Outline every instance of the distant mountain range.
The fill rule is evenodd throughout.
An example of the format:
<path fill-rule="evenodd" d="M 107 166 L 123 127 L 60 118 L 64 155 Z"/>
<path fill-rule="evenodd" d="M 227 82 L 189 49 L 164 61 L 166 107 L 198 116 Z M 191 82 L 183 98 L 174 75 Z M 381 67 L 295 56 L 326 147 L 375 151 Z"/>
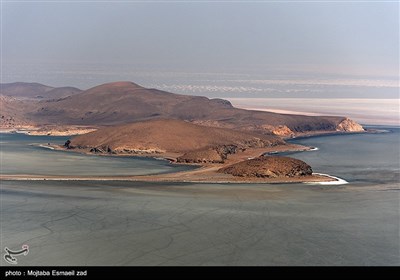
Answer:
<path fill-rule="evenodd" d="M 114 82 L 97 86 L 84 91 L 71 87 L 56 88 L 34 83 L 14 83 L 1 85 L 1 97 L 2 112 L 1 127 L 10 127 L 21 124 L 46 125 L 50 124 L 65 125 L 80 125 L 103 126 L 117 125 L 154 119 L 175 119 L 182 120 L 205 126 L 225 128 L 286 136 L 310 132 L 361 131 L 362 127 L 346 117 L 290 115 L 240 109 L 233 107 L 229 101 L 221 99 L 211 99 L 199 96 L 180 95 L 159 90 L 146 88 L 131 82 Z M 3 120 L 13 117 L 14 123 L 9 124 Z"/>
<path fill-rule="evenodd" d="M 57 88 L 37 83 L 27 83 L 18 82 L 14 83 L 5 83 L 1 84 L 1 90 L 0 94 L 6 96 L 17 98 L 43 99 L 56 99 L 65 97 L 73 95 L 83 91 L 79 89 L 74 87 L 59 87 Z"/>

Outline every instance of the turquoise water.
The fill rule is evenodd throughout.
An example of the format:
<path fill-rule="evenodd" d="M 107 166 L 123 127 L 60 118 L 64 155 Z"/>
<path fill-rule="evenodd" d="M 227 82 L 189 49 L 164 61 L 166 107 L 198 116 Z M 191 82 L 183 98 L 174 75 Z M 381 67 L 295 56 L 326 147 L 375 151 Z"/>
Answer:
<path fill-rule="evenodd" d="M 388 128 L 391 133 L 342 135 L 295 139 L 295 143 L 319 147 L 317 151 L 290 154 L 311 164 L 314 171 L 338 176 L 348 181 L 347 185 L 325 186 L 314 184 L 207 184 L 100 181 L 1 181 L 1 246 L 17 250 L 24 244 L 29 245 L 29 255 L 18 257 L 18 265 L 311 265 L 400 265 L 400 219 L 399 150 L 400 132 L 398 128 Z M 112 174 L 123 167 L 125 172 L 163 172 L 177 169 L 164 161 L 97 157 L 92 157 L 52 151 L 29 146 L 33 142 L 64 142 L 64 138 L 9 135 L 2 138 L 2 155 L 9 160 L 2 160 L 2 168 L 8 172 L 47 174 Z"/>
<path fill-rule="evenodd" d="M 136 175 L 152 174 L 174 172 L 190 169 L 194 167 L 173 165 L 167 161 L 134 157 L 125 157 L 86 155 L 68 152 L 52 150 L 38 146 L 42 143 L 45 147 L 47 143 L 58 144 L 63 144 L 69 137 L 32 136 L 21 134 L 0 134 L 0 147 L 1 169 L 1 174 L 21 174 L 44 175 L 91 175 L 95 176 Z"/>
<path fill-rule="evenodd" d="M 312 166 L 314 172 L 325 173 L 343 178 L 347 181 L 359 186 L 379 183 L 383 184 L 392 183 L 398 183 L 400 178 L 400 129 L 395 127 L 370 127 L 373 128 L 385 129 L 388 133 L 335 135 L 297 139 L 290 141 L 294 143 L 319 148 L 315 151 L 299 153 L 291 153 L 290 156 L 303 160 Z"/>

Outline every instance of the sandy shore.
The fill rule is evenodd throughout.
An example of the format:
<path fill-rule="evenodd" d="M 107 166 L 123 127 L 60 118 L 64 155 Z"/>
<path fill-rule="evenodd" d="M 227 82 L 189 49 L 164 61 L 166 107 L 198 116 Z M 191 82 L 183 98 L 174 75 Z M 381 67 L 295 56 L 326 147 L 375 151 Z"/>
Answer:
<path fill-rule="evenodd" d="M 76 125 L 72 126 L 72 125 L 63 126 L 49 125 L 44 126 L 20 126 L 11 128 L 7 127 L 0 127 L 0 133 L 22 133 L 27 135 L 40 136 L 69 136 L 85 134 L 93 131 L 97 130 L 97 127 L 91 126 L 80 126 Z"/>
<path fill-rule="evenodd" d="M 221 168 L 241 161 L 260 156 L 265 153 L 293 151 L 308 151 L 314 148 L 293 144 L 279 146 L 262 148 L 249 149 L 243 152 L 231 155 L 228 158 L 223 164 L 214 163 L 192 164 L 178 163 L 185 165 L 191 165 L 200 166 L 197 169 L 172 173 L 149 175 L 123 176 L 61 176 L 39 175 L 0 175 L 0 180 L 48 180 L 99 181 L 132 181 L 155 182 L 191 182 L 214 183 L 299 183 L 307 182 L 314 183 L 323 182 L 327 184 L 337 182 L 338 178 L 323 174 L 314 174 L 309 176 L 271 178 L 245 177 L 240 177 L 217 172 Z M 134 155 L 140 157 L 148 157 L 169 160 L 171 163 L 176 164 L 176 158 L 181 154 L 173 153 L 165 153 L 163 154 L 152 154 Z M 74 152 L 93 155 L 93 154 L 86 150 L 67 150 L 58 145 L 39 145 L 42 147 L 57 150 Z M 132 156 L 132 154 L 97 154 L 105 156 Z"/>
<path fill-rule="evenodd" d="M 324 183 L 328 184 L 331 182 L 338 182 L 333 177 L 326 175 L 314 175 L 301 177 L 287 178 L 256 178 L 236 177 L 226 174 L 220 174 L 213 172 L 210 170 L 203 170 L 195 175 L 190 172 L 177 172 L 170 176 L 162 175 L 129 176 L 119 176 L 115 177 L 111 176 L 96 177 L 88 176 L 81 176 L 33 175 L 24 174 L 22 175 L 0 175 L 0 180 L 3 181 L 121 181 L 144 182 L 174 182 L 197 183 L 256 183 L 260 184 L 271 183 Z"/>
<path fill-rule="evenodd" d="M 375 133 L 373 130 L 366 130 L 364 131 L 347 132 L 337 131 L 318 131 L 298 133 L 293 137 L 284 137 L 282 138 L 286 140 L 291 139 L 297 139 L 315 137 L 321 136 L 340 135 L 356 134 Z"/>

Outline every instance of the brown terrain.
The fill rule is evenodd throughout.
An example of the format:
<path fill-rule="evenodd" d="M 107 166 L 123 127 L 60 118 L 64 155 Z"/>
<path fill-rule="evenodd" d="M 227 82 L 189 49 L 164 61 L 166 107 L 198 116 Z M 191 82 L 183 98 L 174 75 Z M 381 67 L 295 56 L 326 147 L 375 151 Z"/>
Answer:
<path fill-rule="evenodd" d="M 232 174 L 233 176 L 248 177 L 275 178 L 282 177 L 294 177 L 312 175 L 312 170 L 311 166 L 300 160 L 288 157 L 278 156 L 262 156 L 256 158 L 230 165 L 230 166 L 219 169 L 218 172 L 220 172 L 228 174 Z"/>
<path fill-rule="evenodd" d="M 233 154 L 240 150 L 244 150 L 250 148 L 260 148 L 281 145 L 285 145 L 284 141 L 278 137 L 271 135 L 265 135 L 222 128 L 206 127 L 179 120 L 164 119 L 162 120 L 152 120 L 123 125 L 102 128 L 93 132 L 72 138 L 69 147 L 75 149 L 85 149 L 97 153 L 132 154 L 142 155 L 153 154 L 175 153 L 181 155 L 178 160 L 181 162 L 195 162 L 190 160 L 185 161 L 184 158 L 189 158 L 191 154 L 204 155 L 204 162 L 209 162 L 207 156 L 209 151 L 214 151 L 213 155 L 217 156 L 218 161 L 223 161 L 227 154 Z"/>
<path fill-rule="evenodd" d="M 152 120 L 123 125 L 101 128 L 97 131 L 74 137 L 65 144 L 63 148 L 72 151 L 105 155 L 127 155 L 146 156 L 164 158 L 176 163 L 193 164 L 202 165 L 199 169 L 171 174 L 167 174 L 147 176 L 135 176 L 129 179 L 169 181 L 216 182 L 275 182 L 321 181 L 329 179 L 322 176 L 313 176 L 311 167 L 300 161 L 285 157 L 266 157 L 262 156 L 265 152 L 295 150 L 307 150 L 307 147 L 285 143 L 280 137 L 224 128 L 205 127 L 185 121 L 165 119 L 166 120 Z M 57 150 L 61 147 L 54 146 Z"/>
<path fill-rule="evenodd" d="M 18 82 L 14 83 L 6 83 L 0 84 L 0 106 L 1 110 L 0 129 L 4 131 L 25 130 L 33 134 L 37 133 L 39 135 L 45 134 L 54 135 L 62 135 L 66 130 L 61 128 L 62 132 L 58 133 L 59 128 L 54 130 L 54 126 L 49 130 L 46 129 L 47 127 L 28 116 L 28 113 L 36 110 L 39 103 L 39 101 L 46 100 L 46 101 L 55 100 L 76 94 L 81 92 L 81 90 L 73 87 L 63 87 L 57 88 L 44 85 L 37 83 L 26 83 Z M 67 134 L 71 134 L 69 130 Z M 79 130 L 78 133 L 83 131 Z"/>
<path fill-rule="evenodd" d="M 28 101 L 23 101 L 12 97 L 4 96 L 0 95 L 0 106 L 1 110 L 0 123 L 0 129 L 10 129 L 29 128 L 33 127 L 34 123 L 29 119 L 24 116 L 26 112 L 32 109 L 32 104 Z"/>
<path fill-rule="evenodd" d="M 62 98 L 82 92 L 79 88 L 69 87 L 59 87 L 57 88 L 37 83 L 27 83 L 17 82 L 15 83 L 6 83 L 0 84 L 1 91 L 0 94 L 6 96 L 17 98 L 42 99 L 57 99 Z"/>
<path fill-rule="evenodd" d="M 96 126 L 123 124 L 152 119 L 178 119 L 188 121 L 205 126 L 228 128 L 256 132 L 266 134 L 274 134 L 285 137 L 306 133 L 348 131 L 361 131 L 362 127 L 345 117 L 288 115 L 268 112 L 246 110 L 235 108 L 228 101 L 221 99 L 214 99 L 198 96 L 181 95 L 158 90 L 145 88 L 131 82 L 115 82 L 98 86 L 66 97 L 32 101 L 26 104 L 23 111 L 16 110 L 16 119 L 31 122 L 39 126 L 54 124 L 61 126 L 65 125 Z M 21 94 L 22 90 L 18 89 L 19 95 L 34 96 L 39 92 Z M 7 91 L 2 88 L 2 95 L 7 95 Z M 18 103 L 7 104 L 16 108 Z M 30 84 L 25 91 L 29 92 L 31 88 Z"/>
<path fill-rule="evenodd" d="M 327 177 L 313 175 L 310 167 L 306 164 L 290 158 L 258 157 L 267 152 L 294 150 L 306 150 L 307 147 L 288 144 L 282 139 L 289 137 L 327 133 L 363 132 L 362 126 L 345 117 L 292 115 L 240 109 L 233 107 L 229 101 L 198 96 L 181 95 L 153 89 L 148 89 L 131 82 L 115 82 L 94 87 L 85 91 L 69 87 L 55 88 L 37 84 L 15 83 L 1 86 L 2 129 L 26 129 L 30 134 L 67 135 L 86 133 L 68 140 L 64 148 L 71 151 L 101 154 L 161 157 L 183 164 L 202 164 L 201 168 L 187 172 L 164 175 L 140 176 L 140 180 L 235 181 L 257 182 L 274 181 L 298 181 L 333 180 Z"/>

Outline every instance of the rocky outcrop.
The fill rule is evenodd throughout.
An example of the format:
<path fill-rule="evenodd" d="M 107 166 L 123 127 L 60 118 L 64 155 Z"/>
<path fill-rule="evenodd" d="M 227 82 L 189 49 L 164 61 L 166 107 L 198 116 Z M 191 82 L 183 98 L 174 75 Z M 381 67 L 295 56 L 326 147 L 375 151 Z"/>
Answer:
<path fill-rule="evenodd" d="M 220 169 L 218 172 L 223 173 L 230 174 L 234 176 L 247 177 L 275 178 L 286 177 L 297 177 L 309 175 L 312 175 L 312 169 L 309 165 L 304 162 L 300 160 L 288 157 L 272 156 L 262 156 L 260 157 L 240 162 Z"/>
<path fill-rule="evenodd" d="M 246 149 L 252 147 L 249 145 L 243 144 L 239 146 L 237 145 L 231 144 L 229 145 L 221 145 L 207 148 L 199 150 L 191 151 L 185 153 L 181 156 L 177 158 L 177 162 L 186 163 L 223 163 L 228 157 L 228 155 L 234 154 L 245 151 Z M 268 146 L 264 144 L 262 147 Z"/>
<path fill-rule="evenodd" d="M 218 98 L 213 98 L 215 99 L 211 99 L 211 101 L 212 103 L 220 105 L 223 108 L 233 108 L 233 107 L 230 101 Z"/>
<path fill-rule="evenodd" d="M 71 144 L 69 149 L 81 149 L 86 150 L 92 153 L 103 154 L 109 154 L 130 155 L 152 155 L 165 153 L 165 151 L 154 148 L 135 148 L 121 147 L 114 149 L 113 149 L 109 146 L 99 146 L 95 147 L 85 146 L 73 146 Z"/>
<path fill-rule="evenodd" d="M 180 163 L 223 163 L 225 158 L 222 157 L 220 153 L 214 149 L 208 149 L 206 150 L 190 151 L 177 158 L 177 162 Z"/>
<path fill-rule="evenodd" d="M 67 149 L 71 149 L 71 141 L 69 139 L 64 143 L 64 147 Z"/>
<path fill-rule="evenodd" d="M 161 150 L 156 148 L 136 148 L 120 147 L 113 150 L 112 149 L 112 153 L 123 154 L 143 155 L 147 155 L 160 154 L 165 153 L 165 150 Z"/>
<path fill-rule="evenodd" d="M 361 132 L 365 131 L 364 129 L 361 125 L 354 121 L 348 118 L 346 118 L 343 120 L 337 125 L 336 130 L 336 131 L 351 132 Z"/>
<path fill-rule="evenodd" d="M 272 146 L 270 142 L 257 138 L 255 138 L 248 140 L 242 142 L 244 143 L 234 144 L 218 145 L 216 146 L 194 151 L 190 151 L 179 157 L 177 159 L 178 162 L 189 163 L 223 163 L 228 157 L 230 155 L 245 151 L 246 149 L 253 148 L 262 148 Z"/>
<path fill-rule="evenodd" d="M 283 140 L 275 136 L 258 134 L 222 128 L 208 127 L 197 125 L 192 123 L 179 120 L 172 120 L 165 119 L 161 120 L 151 120 L 142 122 L 138 122 L 125 125 L 101 128 L 96 131 L 83 135 L 77 136 L 71 139 L 70 146 L 79 149 L 91 150 L 95 153 L 107 153 L 109 148 L 113 153 L 120 154 L 147 154 L 172 153 L 182 155 L 187 154 L 182 160 L 194 160 L 193 155 L 196 154 L 202 156 L 198 151 L 207 151 L 206 159 L 209 156 L 211 162 L 218 161 L 226 159 L 229 154 L 233 154 L 248 148 L 261 148 L 275 145 L 284 144 Z M 211 155 L 209 150 L 214 150 Z M 203 161 L 203 156 L 198 160 Z"/>
<path fill-rule="evenodd" d="M 109 146 L 105 146 L 107 147 L 94 147 L 89 150 L 89 152 L 96 153 L 113 153 L 113 152 Z"/>
<path fill-rule="evenodd" d="M 273 134 L 282 137 L 293 137 L 295 134 L 292 130 L 285 125 L 272 126 L 270 125 L 262 125 L 262 129 L 269 131 Z"/>
<path fill-rule="evenodd" d="M 222 159 L 223 160 L 227 159 L 228 155 L 232 154 L 236 154 L 237 152 L 241 152 L 247 149 L 248 148 L 254 148 L 257 146 L 251 146 L 251 144 L 249 143 L 245 143 L 242 145 L 240 145 L 240 147 L 237 145 L 223 145 L 215 147 L 214 148 L 215 151 L 219 154 Z M 265 144 L 261 147 L 269 146 L 264 143 Z"/>

